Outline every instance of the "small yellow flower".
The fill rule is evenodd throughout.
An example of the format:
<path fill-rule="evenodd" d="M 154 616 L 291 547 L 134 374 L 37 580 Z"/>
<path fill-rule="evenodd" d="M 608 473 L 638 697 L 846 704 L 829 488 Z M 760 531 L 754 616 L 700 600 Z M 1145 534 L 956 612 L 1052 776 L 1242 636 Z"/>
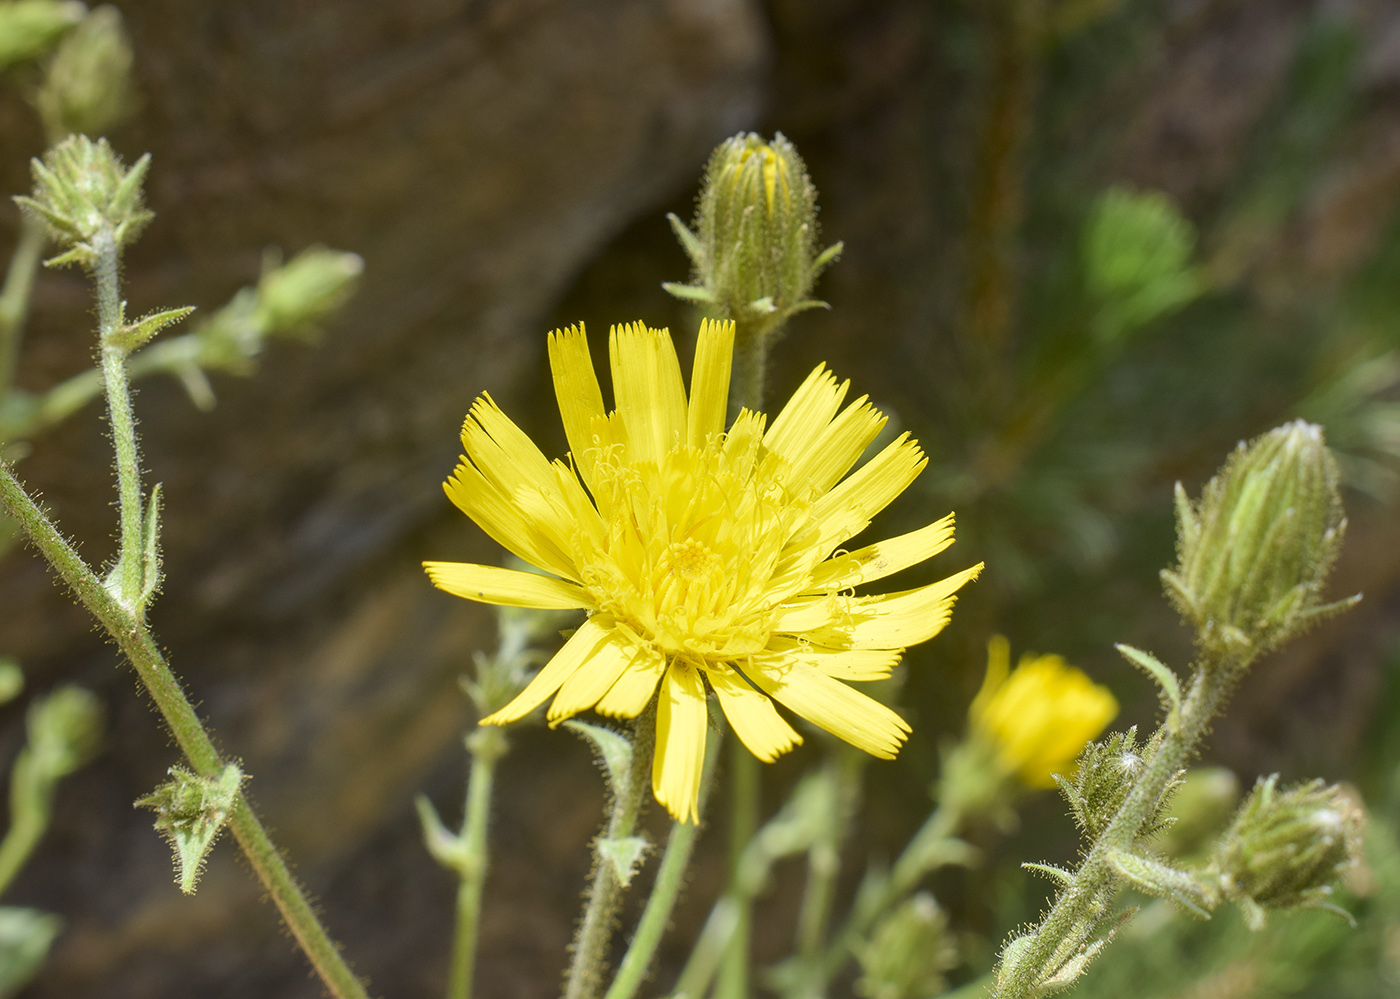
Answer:
<path fill-rule="evenodd" d="M 1023 655 L 1014 671 L 1010 671 L 1010 653 L 1008 639 L 997 634 L 988 642 L 988 666 L 984 683 L 969 710 L 972 735 L 993 747 L 1000 767 L 1029 786 L 1039 788 L 1054 788 L 1053 774 L 1068 774 L 1085 744 L 1098 737 L 1118 712 L 1118 704 L 1112 693 L 1057 655 Z"/>
<path fill-rule="evenodd" d="M 907 647 L 938 634 L 950 617 L 955 591 L 980 572 L 980 564 L 939 582 L 886 596 L 853 596 L 852 588 L 926 560 L 953 543 L 952 515 L 917 531 L 851 552 L 837 550 L 911 483 L 927 461 L 906 433 L 847 477 L 886 420 L 863 397 L 840 409 L 848 387 L 819 365 L 775 420 L 744 410 L 724 432 L 735 324 L 706 321 L 700 329 L 688 401 L 670 333 L 636 324 L 611 329 L 609 348 L 616 409 L 606 411 L 584 333 L 578 326 L 549 336 L 549 358 L 572 461 L 549 461 L 487 395 L 475 401 L 462 430 L 466 455 L 445 487 L 449 499 L 501 544 L 550 576 L 466 563 L 426 562 L 434 585 L 461 597 L 497 605 L 587 609 L 590 616 L 517 698 L 482 724 L 507 724 L 554 697 L 546 717 L 553 725 L 588 708 L 619 719 L 637 717 L 659 690 L 652 783 L 655 796 L 678 820 L 695 822 L 707 725 L 707 690 L 712 690 L 739 738 L 756 757 L 769 762 L 802 741 L 773 701 L 879 758 L 893 758 L 910 730 L 899 714 L 841 682 L 884 679 Z"/>

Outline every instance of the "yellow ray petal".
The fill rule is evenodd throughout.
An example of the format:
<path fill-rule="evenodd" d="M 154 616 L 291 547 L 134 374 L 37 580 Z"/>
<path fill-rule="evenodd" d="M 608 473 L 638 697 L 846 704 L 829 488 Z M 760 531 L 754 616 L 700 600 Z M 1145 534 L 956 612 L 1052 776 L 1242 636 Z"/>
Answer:
<path fill-rule="evenodd" d="M 426 561 L 422 564 L 434 585 L 448 593 L 474 601 L 495 605 L 550 609 L 572 609 L 593 607 L 593 599 L 583 588 L 555 577 L 491 566 L 468 563 Z"/>
<path fill-rule="evenodd" d="M 791 455 L 800 455 L 807 446 L 824 431 L 837 411 L 849 387 L 849 381 L 837 385 L 836 378 L 823 364 L 819 364 L 797 390 L 775 419 L 764 438 L 766 448 L 792 460 Z"/>
<path fill-rule="evenodd" d="M 579 324 L 566 330 L 557 330 L 548 337 L 548 350 L 556 397 L 569 446 L 586 482 L 591 482 L 590 474 L 592 461 L 589 455 L 593 447 L 592 420 L 606 418 L 606 412 L 583 325 Z"/>
<path fill-rule="evenodd" d="M 610 633 L 608 641 L 598 646 L 585 664 L 564 681 L 547 712 L 547 719 L 552 727 L 572 716 L 595 705 L 623 673 L 634 656 L 635 650 L 617 639 L 616 635 Z"/>
<path fill-rule="evenodd" d="M 659 466 L 666 452 L 686 434 L 687 409 L 683 381 L 673 344 L 667 331 L 648 329 L 644 324 L 636 323 L 623 326 L 613 326 L 610 335 L 610 352 L 616 408 L 626 426 L 630 445 L 639 460 L 655 462 Z"/>
<path fill-rule="evenodd" d="M 862 649 L 836 650 L 807 645 L 801 645 L 790 653 L 797 659 L 810 665 L 826 675 L 840 680 L 866 682 L 886 679 L 902 657 L 903 649 Z"/>
<path fill-rule="evenodd" d="M 595 704 L 595 710 L 602 714 L 618 718 L 633 718 L 640 714 L 650 700 L 666 667 L 666 660 L 652 649 L 643 647 L 605 695 Z"/>
<path fill-rule="evenodd" d="M 709 437 L 717 437 L 724 430 L 731 370 L 735 325 L 733 321 L 719 322 L 707 319 L 702 322 L 697 341 L 690 390 L 687 431 L 687 443 L 702 448 Z"/>
<path fill-rule="evenodd" d="M 474 466 L 464 458 L 444 485 L 444 490 L 451 501 L 496 541 L 515 555 L 553 574 L 579 582 L 578 570 L 572 559 L 554 538 L 525 514 L 511 496 L 505 495 Z"/>
<path fill-rule="evenodd" d="M 883 759 L 893 759 L 911 729 L 902 718 L 889 708 L 802 662 L 791 661 L 781 668 L 764 668 L 755 656 L 756 668 L 751 677 L 760 688 L 800 716 L 866 752 Z"/>
<path fill-rule="evenodd" d="M 827 492 L 853 466 L 887 421 L 886 417 L 868 403 L 868 397 L 862 396 L 840 413 L 823 431 L 797 446 L 789 457 L 794 464 L 792 475 L 794 482 L 806 482 L 816 496 Z"/>
<path fill-rule="evenodd" d="M 779 715 L 770 699 L 755 689 L 731 669 L 721 666 L 706 671 L 723 711 L 739 738 L 754 756 L 765 762 L 772 762 L 778 757 L 803 741 L 800 735 Z"/>
<path fill-rule="evenodd" d="M 561 461 L 555 461 L 554 471 L 566 509 L 561 511 L 584 537 L 571 539 L 575 548 L 585 543 L 595 549 L 603 548 L 606 543 L 607 528 L 597 509 L 581 486 L 575 468 Z M 573 551 L 576 558 L 578 553 Z"/>
<path fill-rule="evenodd" d="M 597 647 L 608 639 L 608 630 L 589 617 L 516 698 L 500 710 L 481 720 L 480 724 L 503 725 L 525 716 L 554 694 L 576 670 L 587 667 L 587 663 Z"/>
<path fill-rule="evenodd" d="M 652 778 L 654 796 L 679 822 L 698 823 L 698 798 L 704 759 L 707 718 L 705 689 L 697 670 L 681 659 L 672 662 L 661 685 L 656 722 L 656 741 Z"/>
<path fill-rule="evenodd" d="M 557 487 L 549 462 L 532 441 L 495 403 L 487 393 L 475 400 L 464 422 L 461 434 L 464 447 L 475 465 L 505 493 L 510 494 L 523 487 L 529 487 L 549 493 Z"/>
<path fill-rule="evenodd" d="M 813 514 L 822 526 L 822 546 L 827 548 L 856 535 L 868 525 L 870 519 L 910 485 L 927 463 L 922 451 L 906 432 L 814 503 Z"/>
<path fill-rule="evenodd" d="M 803 634 L 816 644 L 837 649 L 885 649 L 904 648 L 926 641 L 943 629 L 950 617 L 956 591 L 979 574 L 984 565 L 980 563 L 943 580 L 907 591 L 866 597 L 829 596 L 797 601 L 781 612 L 774 623 L 774 631 L 790 634 Z"/>
<path fill-rule="evenodd" d="M 921 529 L 851 552 L 832 557 L 813 572 L 810 586 L 804 588 L 803 593 L 827 592 L 845 589 L 881 578 L 924 561 L 940 553 L 954 542 L 954 514 L 949 515 Z"/>

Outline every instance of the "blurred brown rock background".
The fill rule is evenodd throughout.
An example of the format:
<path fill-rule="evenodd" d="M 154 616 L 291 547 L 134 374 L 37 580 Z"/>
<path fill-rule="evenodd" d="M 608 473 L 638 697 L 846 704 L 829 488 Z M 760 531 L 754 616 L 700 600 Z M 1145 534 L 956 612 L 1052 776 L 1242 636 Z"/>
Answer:
<path fill-rule="evenodd" d="M 445 974 L 453 883 L 422 851 L 411 796 L 426 790 L 451 822 L 458 814 L 469 711 L 455 678 L 494 639 L 491 613 L 431 590 L 417 565 L 423 557 L 495 561 L 500 553 L 444 501 L 439 485 L 457 455 L 456 430 L 473 397 L 488 389 L 552 455 L 564 451 L 543 361 L 544 331 L 559 323 L 644 320 L 682 331 L 694 320 L 658 288 L 687 274 L 663 213 L 686 215 L 712 145 L 739 129 L 781 130 L 799 145 L 822 196 L 824 235 L 847 249 L 817 291 L 834 310 L 800 317 L 776 357 L 769 398 L 780 399 L 821 359 L 920 434 L 940 409 L 979 251 L 1004 264 L 1004 290 L 1056 265 L 1077 198 L 1112 182 L 1165 191 L 1202 230 L 1202 253 L 1220 269 L 1216 311 L 1248 312 L 1260 346 L 1229 357 L 1256 394 L 1201 411 L 1102 508 L 1132 522 L 1100 559 L 1076 560 L 1055 548 L 1056 526 L 1027 519 L 1021 547 L 1050 564 L 1042 579 L 999 583 L 975 517 L 957 564 L 989 557 L 988 579 L 910 682 L 911 709 L 933 733 L 956 723 L 981 673 L 981 646 L 993 627 L 1106 675 L 1147 721 L 1153 706 L 1106 646 L 1132 626 L 1183 658 L 1190 650 L 1154 597 L 1155 571 L 1170 558 L 1169 485 L 1178 476 L 1197 486 L 1234 442 L 1291 415 L 1290 372 L 1252 366 L 1295 321 L 1369 268 L 1400 286 L 1394 231 L 1400 191 L 1400 9 L 1385 0 L 1187 0 L 1058 4 L 1088 25 L 1025 52 L 973 0 L 665 0 L 443 0 L 196 3 L 156 0 L 122 7 L 136 50 L 142 112 L 111 139 L 127 158 L 153 153 L 149 198 L 158 218 L 126 263 L 132 311 L 190 303 L 211 310 L 256 276 L 263 249 L 325 244 L 364 256 L 362 288 L 317 347 L 274 346 L 252 380 L 217 379 L 218 409 L 200 415 L 174 381 L 143 382 L 137 401 L 149 478 L 167 488 L 167 584 L 152 621 L 223 747 L 253 775 L 249 791 L 376 995 L 439 995 Z M 177 758 L 130 675 L 30 552 L 12 552 L 0 573 L 0 646 L 22 659 L 35 692 L 69 679 L 101 692 L 113 727 L 104 756 L 64 785 L 53 832 L 6 900 L 61 913 L 68 925 L 32 997 L 318 996 L 319 992 L 230 843 L 221 844 L 194 899 L 173 888 L 166 847 L 132 806 Z M 1353 496 L 1353 536 L 1337 591 L 1367 590 L 1366 606 L 1250 680 L 1214 754 L 1247 774 L 1283 767 L 1346 777 L 1396 636 L 1400 567 L 1393 506 Z M 554 994 L 598 818 L 601 783 L 576 740 L 534 729 L 521 733 L 502 773 L 479 978 L 483 999 Z M 1249 212 L 1278 116 L 1306 128 L 1287 103 L 1299 56 L 1325 17 L 1351 31 L 1347 113 L 1314 149 L 1278 210 Z M 97 406 L 37 443 L 20 470 L 93 560 L 113 549 L 111 461 Z M 91 300 L 77 273 L 42 275 L 21 370 L 24 386 L 37 391 L 91 362 Z M 933 735 L 881 778 L 864 847 L 887 854 L 917 820 L 936 755 Z M 3 190 L 26 190 L 25 159 L 43 146 L 13 73 L 0 98 Z M 22 702 L 0 710 L 0 758 L 9 760 L 22 742 Z M 1038 302 L 1034 289 L 999 299 L 1013 341 Z M 716 880 L 713 845 L 691 888 L 701 907 L 678 918 L 693 927 Z M 991 487 L 926 493 L 927 504 L 975 505 Z M 968 455 L 933 440 L 930 458 L 952 470 Z M 665 988 L 682 954 L 666 953 L 656 987 Z M 987 196 L 989 161 L 1012 178 Z M 1140 370 L 1171 365 L 1145 346 Z M 12 242 L 17 216 L 4 212 L 0 238 Z"/>

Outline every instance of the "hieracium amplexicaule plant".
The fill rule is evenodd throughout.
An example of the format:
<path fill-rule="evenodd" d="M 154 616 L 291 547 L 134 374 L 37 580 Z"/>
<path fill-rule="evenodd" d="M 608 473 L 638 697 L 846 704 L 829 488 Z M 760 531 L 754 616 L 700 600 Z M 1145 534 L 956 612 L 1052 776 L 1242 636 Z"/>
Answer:
<path fill-rule="evenodd" d="M 1070 988 L 1130 913 L 1114 911 L 1114 896 L 1124 886 L 1171 899 L 1203 917 L 1227 900 L 1239 904 L 1249 925 L 1259 928 L 1270 909 L 1326 908 L 1333 884 L 1359 856 L 1361 815 L 1349 797 L 1318 782 L 1279 792 L 1275 776 L 1261 782 L 1201 867 L 1179 866 L 1157 853 L 1152 836 L 1163 828 L 1166 801 L 1243 671 L 1264 652 L 1277 647 L 1321 617 L 1355 601 L 1323 604 L 1322 591 L 1345 530 L 1335 465 L 1319 427 L 1296 421 L 1240 446 L 1194 504 L 1178 486 L 1178 566 L 1162 574 L 1168 596 L 1195 631 L 1198 658 L 1184 688 L 1176 673 L 1149 653 L 1123 645 L 1119 650 L 1158 684 L 1166 717 L 1159 729 L 1141 745 L 1131 732 L 1116 734 L 1084 751 L 1076 777 L 1061 784 L 1089 845 L 1075 870 L 1030 864 L 1061 887 L 1042 923 L 1005 945 L 993 990 L 998 999 L 1037 997 Z"/>

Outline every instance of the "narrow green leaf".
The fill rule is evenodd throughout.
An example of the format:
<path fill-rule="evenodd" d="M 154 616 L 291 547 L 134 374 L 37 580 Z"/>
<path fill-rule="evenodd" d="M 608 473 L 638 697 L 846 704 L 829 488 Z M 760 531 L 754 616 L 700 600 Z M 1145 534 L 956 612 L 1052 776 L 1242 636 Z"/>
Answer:
<path fill-rule="evenodd" d="M 814 278 L 819 272 L 838 259 L 844 248 L 844 242 L 839 241 L 827 248 L 812 262 L 812 274 Z"/>
<path fill-rule="evenodd" d="M 575 720 L 563 722 L 565 726 L 590 742 L 604 765 L 612 791 L 616 795 L 621 797 L 627 794 L 633 750 L 631 742 L 624 736 L 612 729 Z"/>
<path fill-rule="evenodd" d="M 462 873 L 465 851 L 461 838 L 447 829 L 430 800 L 423 793 L 415 796 L 415 805 L 422 829 L 426 849 L 436 862 L 444 867 Z"/>
<path fill-rule="evenodd" d="M 108 338 L 108 342 L 128 352 L 133 351 L 144 345 L 165 327 L 178 322 L 196 310 L 194 306 L 166 310 L 148 315 L 130 324 L 123 324 Z"/>
<path fill-rule="evenodd" d="M 610 863 L 619 882 L 624 888 L 629 886 L 640 862 L 650 845 L 644 837 L 638 835 L 614 839 L 602 837 L 597 840 L 597 849 L 600 856 Z"/>
<path fill-rule="evenodd" d="M 682 247 L 697 268 L 702 267 L 705 256 L 704 248 L 700 241 L 678 216 L 673 213 L 668 213 L 667 218 Z"/>
<path fill-rule="evenodd" d="M 1115 647 L 1126 660 L 1146 673 L 1158 684 L 1163 704 L 1169 713 L 1169 721 L 1174 721 L 1180 714 L 1182 697 L 1178 679 L 1172 670 L 1149 653 L 1119 642 Z"/>
<path fill-rule="evenodd" d="M 705 304 L 715 304 L 715 298 L 706 288 L 672 282 L 663 282 L 662 286 L 665 291 L 682 300 Z"/>
<path fill-rule="evenodd" d="M 1020 867 L 1046 877 L 1062 887 L 1068 887 L 1073 884 L 1073 874 L 1055 865 L 1030 862 L 1023 862 Z"/>
<path fill-rule="evenodd" d="M 143 525 L 142 560 L 142 590 L 137 602 L 137 612 L 142 614 L 161 584 L 160 530 L 161 486 L 158 482 L 152 489 Z"/>

